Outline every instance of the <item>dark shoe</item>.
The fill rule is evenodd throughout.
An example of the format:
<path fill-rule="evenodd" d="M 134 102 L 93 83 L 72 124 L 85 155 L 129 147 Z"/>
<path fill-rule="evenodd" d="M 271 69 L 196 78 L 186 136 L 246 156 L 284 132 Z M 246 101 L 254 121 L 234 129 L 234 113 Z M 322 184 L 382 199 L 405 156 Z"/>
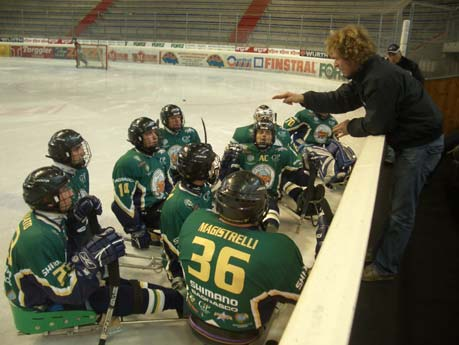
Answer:
<path fill-rule="evenodd" d="M 141 230 L 139 231 L 133 232 L 131 235 L 131 244 L 134 248 L 139 249 L 145 249 L 149 248 L 151 240 L 150 238 L 150 234 L 146 231 L 145 230 Z"/>
<path fill-rule="evenodd" d="M 366 266 L 363 271 L 362 277 L 362 281 L 370 282 L 377 281 L 391 280 L 395 279 L 395 274 L 384 273 L 380 272 L 378 268 L 373 263 Z"/>

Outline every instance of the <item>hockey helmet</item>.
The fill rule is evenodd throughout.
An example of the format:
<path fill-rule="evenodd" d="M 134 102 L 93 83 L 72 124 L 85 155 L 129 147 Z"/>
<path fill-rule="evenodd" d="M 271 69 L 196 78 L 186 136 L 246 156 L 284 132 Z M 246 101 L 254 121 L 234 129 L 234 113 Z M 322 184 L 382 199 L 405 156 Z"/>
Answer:
<path fill-rule="evenodd" d="M 86 167 L 88 165 L 92 155 L 88 144 L 79 133 L 71 129 L 62 129 L 53 134 L 48 143 L 48 157 L 59 163 L 76 168 Z M 74 162 L 72 159 L 72 150 L 78 146 L 81 145 L 84 153 L 78 161 Z"/>
<path fill-rule="evenodd" d="M 210 183 L 214 183 L 219 174 L 220 164 L 219 158 L 212 149 L 211 145 L 206 143 L 191 143 L 184 146 L 178 154 L 177 167 L 178 172 L 182 178 L 189 182 L 197 180 L 209 181 Z"/>
<path fill-rule="evenodd" d="M 169 105 L 164 106 L 161 110 L 160 116 L 163 126 L 171 130 L 175 130 L 170 128 L 169 127 L 168 122 L 168 118 L 174 116 L 181 116 L 181 128 L 183 128 L 184 124 L 184 117 L 181 108 L 176 105 L 172 104 L 167 104 Z"/>
<path fill-rule="evenodd" d="M 267 121 L 274 122 L 274 113 L 270 107 L 266 105 L 259 105 L 261 106 L 257 107 L 253 115 L 255 122 L 263 121 Z"/>
<path fill-rule="evenodd" d="M 43 167 L 35 170 L 28 175 L 23 184 L 23 197 L 25 202 L 33 209 L 56 212 L 60 212 L 59 205 L 60 200 L 59 197 L 59 193 L 61 188 L 67 185 L 69 179 L 62 170 L 54 166 L 49 166 L 47 167 Z"/>
<path fill-rule="evenodd" d="M 130 142 L 140 151 L 150 155 L 159 149 L 159 145 L 160 139 L 157 122 L 149 118 L 145 117 L 141 117 L 134 120 L 130 125 L 128 132 L 128 141 Z M 154 133 L 158 136 L 157 144 L 153 146 L 148 148 L 144 146 L 144 142 L 143 135 L 152 130 L 156 132 Z"/>
<path fill-rule="evenodd" d="M 255 123 L 253 130 L 253 141 L 256 146 L 260 149 L 264 149 L 268 148 L 274 144 L 275 140 L 275 130 L 274 123 L 270 121 L 259 121 Z M 257 142 L 257 132 L 260 130 L 269 130 L 271 133 L 271 141 L 269 142 L 265 141 L 259 142 Z"/>
<path fill-rule="evenodd" d="M 215 198 L 217 211 L 222 218 L 233 223 L 246 224 L 259 224 L 266 213 L 268 206 L 268 196 L 266 187 L 262 180 L 254 174 L 248 171 L 237 171 L 230 174 L 223 180 L 221 185 L 216 194 Z"/>

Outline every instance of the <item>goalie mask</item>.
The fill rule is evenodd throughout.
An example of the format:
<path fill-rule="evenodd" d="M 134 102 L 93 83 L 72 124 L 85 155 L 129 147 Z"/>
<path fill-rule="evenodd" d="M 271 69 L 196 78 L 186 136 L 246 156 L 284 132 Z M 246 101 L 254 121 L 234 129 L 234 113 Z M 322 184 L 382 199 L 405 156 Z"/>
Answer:
<path fill-rule="evenodd" d="M 184 118 L 183 113 L 180 107 L 177 106 L 172 104 L 168 104 L 161 109 L 160 118 L 161 118 L 161 122 L 163 126 L 170 130 L 174 132 L 177 132 L 184 127 Z M 177 117 L 175 116 L 180 116 L 179 121 L 178 123 L 174 122 L 175 120 L 170 118 Z M 172 121 L 172 123 L 169 122 Z"/>
<path fill-rule="evenodd" d="M 149 155 L 153 154 L 155 152 L 159 149 L 159 140 L 160 140 L 157 122 L 149 118 L 145 117 L 141 117 L 134 120 L 131 124 L 128 130 L 128 141 L 132 143 L 138 150 Z"/>
<path fill-rule="evenodd" d="M 274 123 L 269 121 L 259 121 L 254 125 L 253 132 L 253 142 L 258 148 L 262 150 L 266 149 L 270 147 L 274 144 L 275 140 L 275 132 Z"/>
<path fill-rule="evenodd" d="M 88 144 L 79 133 L 71 129 L 64 129 L 55 133 L 48 142 L 48 153 L 47 157 L 51 158 L 56 162 L 78 169 L 85 167 L 88 165 L 92 155 Z"/>
<path fill-rule="evenodd" d="M 258 225 L 266 214 L 268 206 L 268 196 L 266 186 L 260 178 L 251 172 L 245 171 L 237 171 L 228 175 L 223 181 L 215 196 L 216 210 L 222 219 L 226 220 L 233 223 L 244 224 L 253 224 Z"/>
<path fill-rule="evenodd" d="M 54 212 L 62 212 L 60 209 L 60 193 L 62 188 L 66 186 L 69 180 L 63 171 L 56 167 L 52 166 L 50 167 L 43 167 L 35 170 L 27 176 L 23 184 L 23 197 L 25 202 L 33 209 Z M 71 197 L 72 193 L 69 193 L 69 202 L 71 206 Z"/>
<path fill-rule="evenodd" d="M 269 106 L 265 105 L 260 105 L 255 111 L 254 115 L 253 115 L 255 122 L 263 121 L 267 121 L 274 122 L 274 114 L 272 110 Z"/>
<path fill-rule="evenodd" d="M 220 162 L 219 158 L 212 149 L 211 145 L 206 143 L 191 143 L 184 146 L 178 154 L 177 167 L 177 171 L 184 180 L 190 183 L 197 180 L 207 181 L 212 184 L 215 182 L 219 174 L 220 166 Z"/>

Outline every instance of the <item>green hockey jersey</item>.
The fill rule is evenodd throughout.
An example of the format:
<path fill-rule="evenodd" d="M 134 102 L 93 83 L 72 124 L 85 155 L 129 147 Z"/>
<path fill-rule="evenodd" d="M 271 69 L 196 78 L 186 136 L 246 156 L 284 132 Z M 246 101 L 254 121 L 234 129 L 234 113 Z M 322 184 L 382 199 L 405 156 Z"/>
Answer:
<path fill-rule="evenodd" d="M 320 118 L 312 111 L 308 109 L 301 110 L 293 116 L 285 120 L 283 126 L 292 136 L 293 143 L 297 148 L 301 145 L 321 145 L 328 144 L 331 137 L 332 137 L 333 133 L 332 129 L 338 124 L 337 120 L 331 115 L 325 119 Z"/>
<path fill-rule="evenodd" d="M 179 253 L 178 246 L 180 230 L 187 217 L 194 211 L 198 209 L 212 209 L 212 194 L 209 184 L 204 185 L 201 190 L 192 191 L 184 186 L 183 182 L 179 182 L 174 188 L 162 207 L 160 221 L 162 238 L 167 259 L 166 269 L 170 277 L 182 276 L 182 272 L 181 267 L 178 261 L 178 257 Z"/>
<path fill-rule="evenodd" d="M 166 128 L 160 128 L 159 131 L 161 143 L 161 147 L 166 150 L 170 158 L 171 167 L 175 169 L 179 152 L 184 145 L 191 143 L 199 143 L 201 142 L 198 134 L 196 130 L 190 127 L 184 127 L 176 133 Z"/>
<path fill-rule="evenodd" d="M 114 187 L 115 201 L 121 210 L 131 218 L 134 218 L 136 209 L 143 210 L 167 198 L 166 187 L 170 162 L 169 157 L 164 150 L 160 150 L 151 156 L 145 154 L 134 148 L 132 148 L 119 158 L 114 167 L 112 175 Z"/>
<path fill-rule="evenodd" d="M 63 170 L 66 175 L 69 179 L 68 186 L 72 189 L 73 193 L 72 201 L 74 203 L 79 199 L 89 194 L 89 175 L 87 167 L 76 169 L 68 166 L 54 161 L 54 165 Z"/>
<path fill-rule="evenodd" d="M 240 127 L 236 129 L 230 142 L 232 143 L 247 144 L 252 144 L 254 141 L 253 132 L 254 124 L 251 125 Z M 275 139 L 274 146 L 290 147 L 291 143 L 290 133 L 275 123 Z"/>
<path fill-rule="evenodd" d="M 43 310 L 54 304 L 83 305 L 88 296 L 100 286 L 97 278 L 89 279 L 79 277 L 68 262 L 67 243 L 67 237 L 65 229 L 65 218 L 48 213 L 35 211 L 27 213 L 18 226 L 9 247 L 6 262 L 6 267 L 4 285 L 4 290 L 9 301 L 20 307 L 35 308 Z"/>
<path fill-rule="evenodd" d="M 161 232 L 165 242 L 178 256 L 178 240 L 181 227 L 183 223 L 190 213 L 198 209 L 212 209 L 212 195 L 210 187 L 208 184 L 204 185 L 199 195 L 198 194 L 184 187 L 182 182 L 179 182 L 174 188 L 162 207 L 161 214 Z"/>
<path fill-rule="evenodd" d="M 274 197 L 279 197 L 280 193 L 281 173 L 285 170 L 293 171 L 303 167 L 301 157 L 295 153 L 292 149 L 283 147 L 272 146 L 265 150 L 260 150 L 253 144 L 249 144 L 247 145 L 243 145 L 243 150 L 239 157 L 239 168 L 243 170 L 250 171 L 259 177 L 264 181 L 270 195 Z"/>
<path fill-rule="evenodd" d="M 277 301 L 296 303 L 307 276 L 300 251 L 292 240 L 284 234 L 263 232 L 253 228 L 242 228 L 229 225 L 221 221 L 216 213 L 208 210 L 198 210 L 188 217 L 182 227 L 179 238 L 180 260 L 182 264 L 188 291 L 187 301 L 191 314 L 214 326 L 233 332 L 241 332 L 260 328 L 270 317 Z"/>

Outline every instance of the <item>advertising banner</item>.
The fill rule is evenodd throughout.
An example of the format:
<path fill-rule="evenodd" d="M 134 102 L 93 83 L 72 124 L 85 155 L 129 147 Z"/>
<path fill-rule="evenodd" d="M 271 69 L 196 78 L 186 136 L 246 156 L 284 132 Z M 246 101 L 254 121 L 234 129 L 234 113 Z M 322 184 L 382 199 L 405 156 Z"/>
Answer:
<path fill-rule="evenodd" d="M 0 45 L 0 57 L 9 57 L 10 55 L 10 47 L 9 45 L 1 44 Z"/>

